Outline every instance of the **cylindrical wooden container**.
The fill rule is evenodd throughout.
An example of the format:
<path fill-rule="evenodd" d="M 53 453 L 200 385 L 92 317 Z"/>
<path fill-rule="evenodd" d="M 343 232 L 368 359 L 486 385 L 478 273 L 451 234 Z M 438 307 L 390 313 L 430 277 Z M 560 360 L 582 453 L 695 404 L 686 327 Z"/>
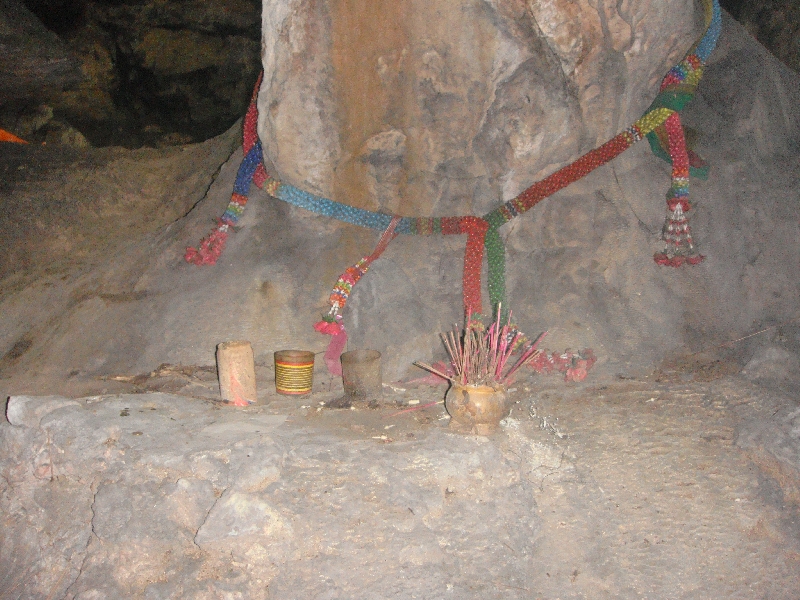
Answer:
<path fill-rule="evenodd" d="M 303 395 L 311 393 L 313 381 L 314 353 L 309 351 L 293 350 L 282 350 L 274 353 L 275 369 L 275 384 L 277 393 L 287 395 Z"/>
<path fill-rule="evenodd" d="M 355 350 L 346 352 L 341 355 L 342 375 L 345 395 L 370 400 L 379 400 L 382 396 L 382 388 L 381 353 L 375 350 Z"/>
<path fill-rule="evenodd" d="M 253 351 L 249 341 L 231 341 L 220 343 L 217 347 L 217 366 L 220 389 L 222 399 L 236 406 L 247 406 L 257 401 Z"/>

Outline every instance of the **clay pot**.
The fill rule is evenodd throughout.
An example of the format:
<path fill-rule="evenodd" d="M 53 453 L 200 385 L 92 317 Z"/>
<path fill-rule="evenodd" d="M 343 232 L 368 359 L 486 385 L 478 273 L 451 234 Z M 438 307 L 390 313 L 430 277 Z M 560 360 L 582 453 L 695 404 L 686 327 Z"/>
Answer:
<path fill-rule="evenodd" d="M 458 431 L 475 433 L 479 435 L 488 435 L 497 430 L 500 421 L 508 416 L 511 407 L 504 387 L 498 384 L 493 386 L 485 385 L 468 385 L 464 386 L 453 384 L 447 393 L 445 400 L 445 407 L 451 418 L 450 427 Z"/>

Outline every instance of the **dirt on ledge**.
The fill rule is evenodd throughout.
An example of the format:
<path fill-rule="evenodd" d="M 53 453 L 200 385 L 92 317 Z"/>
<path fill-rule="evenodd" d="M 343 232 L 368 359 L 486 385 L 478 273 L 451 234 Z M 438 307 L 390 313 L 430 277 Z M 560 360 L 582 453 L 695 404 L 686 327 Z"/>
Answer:
<path fill-rule="evenodd" d="M 0 423 L 3 527 L 0 537 L 0 598 L 527 598 L 752 598 L 791 599 L 800 585 L 800 414 L 795 398 L 738 374 L 705 381 L 656 378 L 576 385 L 533 374 L 515 385 L 513 410 L 500 432 L 488 438 L 451 433 L 441 399 L 445 388 L 388 386 L 380 408 L 327 409 L 324 405 L 342 393 L 334 382 L 321 382 L 312 397 L 291 400 L 263 390 L 261 405 L 241 410 L 216 403 L 212 377 L 201 370 L 167 379 L 191 378 L 192 397 L 158 392 L 101 395 L 82 399 L 12 397 L 8 409 L 12 424 Z"/>

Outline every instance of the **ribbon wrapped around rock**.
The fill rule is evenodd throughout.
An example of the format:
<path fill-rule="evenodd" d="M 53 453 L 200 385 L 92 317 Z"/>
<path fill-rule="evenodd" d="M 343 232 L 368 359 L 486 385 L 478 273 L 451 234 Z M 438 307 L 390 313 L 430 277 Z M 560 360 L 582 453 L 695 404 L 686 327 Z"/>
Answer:
<path fill-rule="evenodd" d="M 463 302 L 465 314 L 482 312 L 481 285 L 481 268 L 485 250 L 488 264 L 488 288 L 492 307 L 505 306 L 505 252 L 498 229 L 505 223 L 529 210 L 539 202 L 605 164 L 645 137 L 656 155 L 672 163 L 672 184 L 667 198 L 668 212 L 662 237 L 665 243 L 664 251 L 655 254 L 654 259 L 659 265 L 674 266 L 699 263 L 705 258 L 696 251 L 687 219 L 689 175 L 705 177 L 707 168 L 697 156 L 688 151 L 679 112 L 693 96 L 702 75 L 703 67 L 717 43 L 721 28 L 721 12 L 718 0 L 703 0 L 706 23 L 705 33 L 678 65 L 674 66 L 662 80 L 659 93 L 645 113 L 630 127 L 602 145 L 529 187 L 517 196 L 483 216 L 423 217 L 400 217 L 354 207 L 309 193 L 273 178 L 265 171 L 261 145 L 257 135 L 258 112 L 256 102 L 263 75 L 259 76 L 244 123 L 243 147 L 244 156 L 238 172 L 231 201 L 214 230 L 197 248 L 186 248 L 185 260 L 194 264 L 214 264 L 223 250 L 230 226 L 235 225 L 244 210 L 251 182 L 265 189 L 271 196 L 309 211 L 349 223 L 377 230 L 385 230 L 394 224 L 393 234 L 432 235 L 467 235 L 463 272 Z"/>

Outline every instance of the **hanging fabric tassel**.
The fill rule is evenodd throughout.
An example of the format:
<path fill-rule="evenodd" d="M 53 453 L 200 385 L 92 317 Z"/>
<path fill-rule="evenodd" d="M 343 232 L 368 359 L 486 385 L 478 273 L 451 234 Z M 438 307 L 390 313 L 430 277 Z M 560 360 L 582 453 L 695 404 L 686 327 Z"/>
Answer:
<path fill-rule="evenodd" d="M 337 376 L 342 376 L 341 356 L 346 347 L 348 338 L 346 330 L 341 322 L 342 318 L 341 315 L 337 315 L 336 319 L 341 328 L 339 332 L 332 335 L 330 342 L 324 356 L 325 364 L 330 375 Z"/>
<path fill-rule="evenodd" d="M 663 252 L 654 254 L 654 261 L 659 265 L 677 267 L 684 264 L 697 265 L 706 258 L 698 253 L 694 245 L 687 213 L 690 209 L 688 189 L 689 181 L 689 159 L 683 129 L 678 112 L 673 112 L 663 124 L 667 137 L 669 153 L 672 160 L 672 184 L 668 197 L 668 212 L 662 232 L 662 238 L 665 244 Z"/>
<path fill-rule="evenodd" d="M 334 317 L 343 309 L 352 291 L 353 287 L 368 270 L 371 263 L 381 255 L 392 239 L 396 236 L 395 229 L 402 217 L 394 216 L 389 225 L 382 235 L 372 254 L 359 260 L 356 264 L 348 268 L 340 277 L 334 286 L 329 299 L 331 306 L 328 316 L 323 319 L 327 322 L 336 322 Z"/>
<path fill-rule="evenodd" d="M 655 262 L 660 265 L 678 267 L 684 264 L 697 265 L 706 258 L 696 251 L 692 237 L 688 218 L 684 210 L 688 207 L 688 202 L 684 200 L 677 200 L 673 199 L 669 204 L 670 209 L 662 231 L 662 238 L 665 243 L 665 250 L 654 255 Z"/>
<path fill-rule="evenodd" d="M 370 265 L 381 255 L 391 241 L 396 236 L 395 229 L 401 220 L 400 216 L 394 216 L 372 253 L 347 269 L 338 279 L 331 293 L 330 298 L 331 309 L 322 319 L 314 325 L 314 329 L 321 333 L 332 336 L 331 340 L 325 354 L 325 362 L 330 375 L 342 375 L 340 357 L 346 347 L 347 335 L 340 312 L 344 307 L 352 291 L 353 287 L 368 270 Z"/>
<path fill-rule="evenodd" d="M 197 248 L 187 247 L 184 256 L 187 262 L 197 265 L 215 265 L 225 248 L 229 232 L 238 222 L 244 211 L 248 198 L 251 182 L 262 188 L 268 177 L 263 164 L 262 152 L 256 129 L 258 115 L 256 100 L 263 75 L 263 71 L 259 77 L 254 89 L 245 119 L 243 135 L 243 148 L 244 156 L 238 170 L 231 199 L 223 215 L 218 219 L 215 227 L 206 238 L 202 239 Z"/>

